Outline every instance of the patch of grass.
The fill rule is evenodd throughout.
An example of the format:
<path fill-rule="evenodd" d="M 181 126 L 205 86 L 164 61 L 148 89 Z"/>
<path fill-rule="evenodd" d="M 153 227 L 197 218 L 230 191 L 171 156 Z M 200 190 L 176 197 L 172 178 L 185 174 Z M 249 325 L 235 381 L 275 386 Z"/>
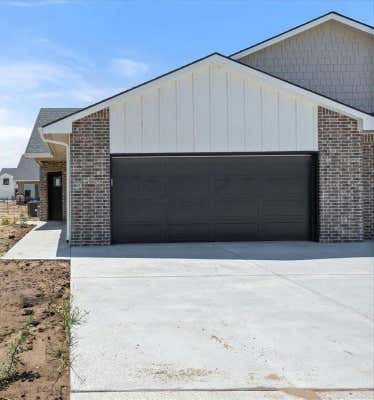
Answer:
<path fill-rule="evenodd" d="M 2 217 L 1 221 L 1 225 L 9 225 L 10 222 L 8 218 L 6 217 Z"/>
<path fill-rule="evenodd" d="M 20 226 L 24 228 L 25 227 L 27 227 L 27 220 L 25 214 L 21 213 L 19 217 L 19 220 Z"/>
<path fill-rule="evenodd" d="M 52 350 L 51 354 L 59 363 L 58 372 L 60 376 L 66 369 L 73 369 L 74 359 L 75 361 L 74 350 L 77 344 L 77 339 L 74 333 L 73 328 L 80 325 L 85 322 L 85 318 L 89 312 L 80 310 L 77 306 L 71 306 L 72 300 L 65 300 L 60 304 L 51 306 L 50 311 L 55 313 L 59 319 L 59 321 L 62 325 L 65 333 L 64 338 L 61 340 L 56 348 Z"/>
<path fill-rule="evenodd" d="M 20 354 L 25 351 L 24 345 L 29 335 L 32 322 L 32 316 L 30 316 L 20 330 L 17 336 L 14 341 L 10 344 L 8 352 L 5 360 L 0 362 L 0 385 L 5 382 L 8 382 L 15 378 L 18 370 L 18 367 L 21 361 Z"/>

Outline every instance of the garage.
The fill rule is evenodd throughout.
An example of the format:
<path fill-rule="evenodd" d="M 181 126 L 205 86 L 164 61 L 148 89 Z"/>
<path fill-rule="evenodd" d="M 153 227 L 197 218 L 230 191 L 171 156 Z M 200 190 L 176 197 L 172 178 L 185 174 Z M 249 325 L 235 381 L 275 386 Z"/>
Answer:
<path fill-rule="evenodd" d="M 314 159 L 313 154 L 253 154 L 231 155 L 196 154 L 192 155 L 142 155 L 112 156 L 111 166 L 112 190 L 112 243 L 172 242 L 193 241 L 304 240 L 312 240 L 314 236 L 314 198 L 315 194 Z"/>

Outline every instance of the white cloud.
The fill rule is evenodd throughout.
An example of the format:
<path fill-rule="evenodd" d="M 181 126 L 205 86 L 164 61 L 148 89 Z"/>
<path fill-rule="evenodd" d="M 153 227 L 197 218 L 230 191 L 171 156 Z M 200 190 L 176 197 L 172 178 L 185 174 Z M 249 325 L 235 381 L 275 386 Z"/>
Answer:
<path fill-rule="evenodd" d="M 18 125 L 11 122 L 11 121 L 16 119 L 11 110 L 4 108 L 0 108 L 0 169 L 4 167 L 16 167 L 20 157 L 23 154 L 30 135 L 30 129 L 28 126 Z"/>
<path fill-rule="evenodd" d="M 106 89 L 95 86 L 87 76 L 88 72 L 81 68 L 63 64 L 26 60 L 0 61 L 0 91 L 3 94 L 8 94 L 8 98 L 19 96 L 29 99 L 39 99 L 43 98 L 53 100 L 59 100 L 64 105 L 73 103 L 73 105 L 92 102 L 98 100 L 109 92 Z"/>
<path fill-rule="evenodd" d="M 64 63 L 60 64 L 47 62 L 40 62 L 32 60 L 0 60 L 0 168 L 16 166 L 20 157 L 24 153 L 32 128 L 38 107 L 69 106 L 82 106 L 98 100 L 110 93 L 107 87 L 95 86 L 94 79 L 90 78 L 87 70 Z"/>
<path fill-rule="evenodd" d="M 149 71 L 150 69 L 149 65 L 143 62 L 129 59 L 125 58 L 117 58 L 112 60 L 110 67 L 112 71 L 127 78 L 131 78 L 136 77 L 143 75 Z"/>
<path fill-rule="evenodd" d="M 26 126 L 5 124 L 0 121 L 0 169 L 4 167 L 16 167 L 21 156 L 24 152 L 30 135 L 30 127 Z"/>
<path fill-rule="evenodd" d="M 57 84 L 65 80 L 69 80 L 77 78 L 73 71 L 67 67 L 45 62 L 16 60 L 11 62 L 4 61 L 0 62 L 0 89 L 5 90 L 10 90 L 14 93 L 20 91 L 24 92 L 28 90 L 33 90 L 45 83 Z"/>
<path fill-rule="evenodd" d="M 90 60 L 81 60 L 80 55 L 69 51 L 60 46 L 56 46 L 53 42 L 39 38 L 39 45 L 51 48 L 49 53 L 55 56 L 46 61 L 35 59 L 0 59 L 0 168 L 16 166 L 20 157 L 23 153 L 27 144 L 38 108 L 43 107 L 83 107 L 115 93 L 142 77 L 149 71 L 149 66 L 143 62 L 120 58 L 114 59 L 110 66 L 117 74 L 110 74 L 106 65 L 107 75 L 105 81 L 101 81 L 102 74 Z M 120 81 L 120 87 L 116 86 Z"/>
<path fill-rule="evenodd" d="M 76 67 L 80 69 L 84 66 L 88 68 L 93 68 L 94 64 L 91 59 L 84 55 L 80 52 L 74 50 L 70 47 L 66 47 L 46 37 L 40 36 L 39 37 L 35 37 L 30 40 L 28 37 L 28 41 L 38 48 L 43 48 L 43 52 L 48 53 L 48 59 L 53 59 L 56 57 L 62 59 L 66 61 L 68 60 L 74 62 Z"/>

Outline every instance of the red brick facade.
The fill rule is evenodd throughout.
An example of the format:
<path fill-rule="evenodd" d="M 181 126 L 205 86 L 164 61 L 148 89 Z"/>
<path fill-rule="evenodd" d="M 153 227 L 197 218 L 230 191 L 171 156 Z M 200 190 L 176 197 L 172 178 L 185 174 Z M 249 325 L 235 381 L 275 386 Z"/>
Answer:
<path fill-rule="evenodd" d="M 63 219 L 66 220 L 66 162 L 62 161 L 61 162 L 51 161 L 41 161 L 40 164 L 40 172 L 39 195 L 40 199 L 39 212 L 39 216 L 40 220 L 44 221 L 48 220 L 48 172 L 62 172 L 62 209 Z"/>
<path fill-rule="evenodd" d="M 358 121 L 319 106 L 318 116 L 319 162 L 319 237 L 321 242 L 359 241 L 366 239 L 373 238 L 373 143 L 367 134 L 358 131 Z"/>
<path fill-rule="evenodd" d="M 73 123 L 70 151 L 71 159 L 71 245 L 106 245 L 111 243 L 110 198 L 110 160 L 109 137 L 109 109 L 105 109 L 80 119 Z"/>

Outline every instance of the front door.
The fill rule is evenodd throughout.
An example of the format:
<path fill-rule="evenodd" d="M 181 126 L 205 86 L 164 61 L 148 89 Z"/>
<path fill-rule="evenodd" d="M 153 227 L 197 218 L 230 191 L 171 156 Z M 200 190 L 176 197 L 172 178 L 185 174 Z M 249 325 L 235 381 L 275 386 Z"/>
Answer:
<path fill-rule="evenodd" d="M 48 220 L 62 220 L 62 172 L 52 172 L 48 174 Z"/>

